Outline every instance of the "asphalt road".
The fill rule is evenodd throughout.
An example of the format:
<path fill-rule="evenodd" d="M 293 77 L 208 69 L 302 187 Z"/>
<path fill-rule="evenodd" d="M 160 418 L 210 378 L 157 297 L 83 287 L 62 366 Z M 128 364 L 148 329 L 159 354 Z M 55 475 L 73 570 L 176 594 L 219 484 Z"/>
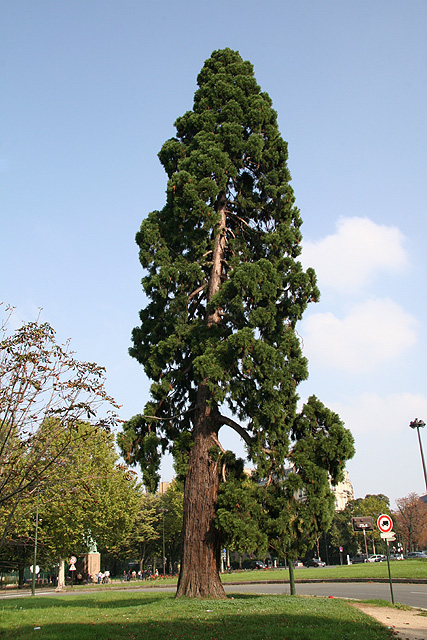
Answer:
<path fill-rule="evenodd" d="M 296 583 L 296 593 L 300 595 L 330 596 L 348 598 L 360 600 L 383 599 L 391 602 L 390 585 L 386 583 Z M 395 603 L 397 602 L 419 608 L 427 609 L 427 584 L 393 584 L 393 591 Z M 252 584 L 250 585 L 225 585 L 226 593 L 279 594 L 290 594 L 289 584 Z"/>
<path fill-rule="evenodd" d="M 391 601 L 390 588 L 389 583 L 376 583 L 369 582 L 365 583 L 296 583 L 296 593 L 300 595 L 310 595 L 324 597 L 332 596 L 362 600 L 380 599 Z M 394 601 L 400 603 L 419 608 L 427 609 L 427 584 L 393 584 Z M 289 584 L 281 584 L 260 583 L 256 584 L 242 584 L 238 585 L 224 584 L 227 594 L 242 593 L 261 594 L 265 595 L 272 594 L 284 594 L 289 595 L 290 591 Z M 177 587 L 144 587 L 142 585 L 134 588 L 127 587 L 126 590 L 135 591 L 143 590 L 164 591 L 164 590 L 174 592 Z M 19 592 L 0 593 L 0 599 L 8 598 L 27 597 L 31 594 L 27 591 Z M 53 590 L 40 591 L 36 590 L 36 596 L 58 596 L 70 594 L 70 590 L 58 593 Z M 96 586 L 92 591 L 97 591 Z"/>

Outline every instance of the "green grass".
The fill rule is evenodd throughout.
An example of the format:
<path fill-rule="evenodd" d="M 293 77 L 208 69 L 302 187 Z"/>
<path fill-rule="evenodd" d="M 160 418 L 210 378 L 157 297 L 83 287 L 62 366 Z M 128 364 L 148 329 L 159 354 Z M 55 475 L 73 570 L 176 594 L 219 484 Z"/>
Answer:
<path fill-rule="evenodd" d="M 318 579 L 327 578 L 331 579 L 342 578 L 388 578 L 388 573 L 387 562 L 380 563 L 362 563 L 351 565 L 345 565 L 333 567 L 313 568 L 298 568 L 294 570 L 295 579 Z M 408 560 L 406 561 L 392 561 L 390 564 L 392 578 L 427 579 L 427 560 Z M 265 570 L 245 571 L 222 575 L 223 582 L 228 582 L 238 580 L 252 580 L 256 579 L 265 580 L 289 580 L 289 571 L 285 570 L 263 569 Z"/>
<path fill-rule="evenodd" d="M 406 604 L 398 603 L 392 604 L 391 602 L 383 599 L 370 599 L 364 600 L 359 602 L 375 606 L 393 608 L 406 611 L 410 611 L 414 608 Z"/>
<path fill-rule="evenodd" d="M 181 640 L 292 640 L 360 640 L 389 640 L 393 637 L 391 632 L 374 620 L 339 599 L 310 598 L 306 597 L 238 595 L 226 600 L 202 600 L 176 599 L 169 593 L 105 591 L 96 593 L 83 593 L 53 597 L 17 598 L 0 601 L 0 635 L 3 640 L 35 638 L 54 640 L 61 638 L 65 640 L 161 640 L 166 639 Z"/>
<path fill-rule="evenodd" d="M 387 562 L 381 563 L 363 563 L 352 565 L 346 565 L 334 567 L 314 568 L 295 568 L 295 579 L 312 579 L 363 578 L 367 579 L 376 578 L 388 579 Z M 289 570 L 265 569 L 261 570 L 238 571 L 228 574 L 222 574 L 221 579 L 224 583 L 240 581 L 252 581 L 289 580 Z M 423 560 L 408 560 L 390 562 L 392 578 L 427 579 L 427 561 Z M 110 586 L 120 585 L 121 588 L 133 588 L 137 586 L 155 586 L 176 584 L 177 578 L 160 578 L 150 581 L 133 581 L 129 582 L 113 581 Z M 85 584 L 80 587 L 74 587 L 74 589 L 88 589 Z M 106 584 L 99 588 L 105 589 Z M 96 585 L 89 585 L 90 589 Z"/>

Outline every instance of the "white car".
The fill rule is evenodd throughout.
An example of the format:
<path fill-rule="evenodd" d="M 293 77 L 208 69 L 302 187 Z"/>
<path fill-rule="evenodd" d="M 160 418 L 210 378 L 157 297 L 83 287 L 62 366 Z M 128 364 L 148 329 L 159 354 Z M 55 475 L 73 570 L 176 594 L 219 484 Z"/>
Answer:
<path fill-rule="evenodd" d="M 386 560 L 386 556 L 385 556 L 381 554 L 373 554 L 375 555 L 370 555 L 367 560 L 367 562 L 382 562 Z"/>

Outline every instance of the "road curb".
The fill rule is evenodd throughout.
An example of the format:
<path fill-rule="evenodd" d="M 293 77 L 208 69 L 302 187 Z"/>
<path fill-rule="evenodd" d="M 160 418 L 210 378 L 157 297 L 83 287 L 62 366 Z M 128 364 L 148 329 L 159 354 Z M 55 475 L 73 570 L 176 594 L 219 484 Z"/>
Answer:
<path fill-rule="evenodd" d="M 312 583 L 314 584 L 319 583 L 389 583 L 389 578 L 340 578 L 330 579 L 326 578 L 312 579 L 303 579 L 299 578 L 295 580 L 295 584 Z M 257 584 L 290 584 L 290 579 L 277 580 L 273 579 L 271 580 L 257 580 L 251 581 L 247 580 L 237 581 L 231 581 L 223 582 L 223 584 L 232 585 Z M 416 578 L 412 579 L 398 578 L 392 578 L 393 583 L 408 584 L 427 584 L 427 579 L 422 579 Z"/>

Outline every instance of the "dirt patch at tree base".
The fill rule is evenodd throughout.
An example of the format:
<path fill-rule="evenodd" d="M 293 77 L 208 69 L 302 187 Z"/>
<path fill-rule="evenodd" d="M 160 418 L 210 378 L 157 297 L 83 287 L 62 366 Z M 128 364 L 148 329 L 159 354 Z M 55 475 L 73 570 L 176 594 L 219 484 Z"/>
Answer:
<path fill-rule="evenodd" d="M 427 640 L 427 615 L 421 615 L 420 611 L 415 609 L 407 610 L 402 610 L 389 607 L 373 606 L 361 603 L 351 603 L 351 605 L 368 615 L 372 617 L 387 627 L 393 630 L 397 637 L 404 640 Z"/>

